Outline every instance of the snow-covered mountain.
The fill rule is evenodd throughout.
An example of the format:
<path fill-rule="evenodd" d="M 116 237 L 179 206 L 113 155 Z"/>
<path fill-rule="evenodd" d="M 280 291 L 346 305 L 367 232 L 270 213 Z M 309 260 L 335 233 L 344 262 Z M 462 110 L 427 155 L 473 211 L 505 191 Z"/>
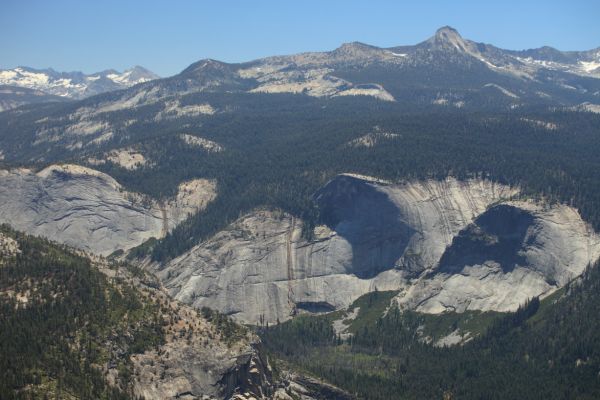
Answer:
<path fill-rule="evenodd" d="M 156 74 L 140 66 L 136 66 L 121 73 L 114 70 L 109 70 L 87 75 L 81 72 L 58 72 L 50 68 L 41 70 L 27 67 L 19 67 L 0 71 L 0 85 L 6 85 L 26 88 L 41 91 L 47 94 L 73 99 L 80 99 L 109 91 L 127 88 L 136 84 L 159 78 Z"/>

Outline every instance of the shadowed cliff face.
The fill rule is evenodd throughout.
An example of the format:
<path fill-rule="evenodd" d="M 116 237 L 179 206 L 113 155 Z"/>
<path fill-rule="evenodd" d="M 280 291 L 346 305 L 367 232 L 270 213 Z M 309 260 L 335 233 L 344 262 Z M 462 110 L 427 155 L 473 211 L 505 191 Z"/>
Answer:
<path fill-rule="evenodd" d="M 352 267 L 350 272 L 363 279 L 371 278 L 386 270 L 393 269 L 397 260 L 403 255 L 410 239 L 415 231 L 401 220 L 400 210 L 390 199 L 387 194 L 379 190 L 376 186 L 350 176 L 341 176 L 328 184 L 315 194 L 315 199 L 320 208 L 323 221 L 327 226 L 349 242 L 352 248 Z"/>
<path fill-rule="evenodd" d="M 534 218 L 528 211 L 509 205 L 498 205 L 490 209 L 477 218 L 473 223 L 459 233 L 454 239 L 440 260 L 439 272 L 452 274 L 460 272 L 465 266 L 480 265 L 493 260 L 498 263 L 504 272 L 511 272 L 518 265 L 526 265 L 527 261 L 524 255 L 519 251 L 524 247 L 528 230 L 534 224 Z"/>
<path fill-rule="evenodd" d="M 428 313 L 471 310 L 513 311 L 529 298 L 551 292 L 581 274 L 586 265 L 600 256 L 600 238 L 589 229 L 576 210 L 564 205 L 509 200 L 519 190 L 486 180 L 433 180 L 388 184 L 374 178 L 345 174 L 334 178 L 314 195 L 324 224 L 314 228 L 312 241 L 302 238 L 303 221 L 290 215 L 257 210 L 241 218 L 226 229 L 173 260 L 156 272 L 173 297 L 197 307 L 211 307 L 247 323 L 284 321 L 299 312 L 319 313 L 346 307 L 359 296 L 375 290 L 399 290 L 396 300 L 401 307 Z"/>

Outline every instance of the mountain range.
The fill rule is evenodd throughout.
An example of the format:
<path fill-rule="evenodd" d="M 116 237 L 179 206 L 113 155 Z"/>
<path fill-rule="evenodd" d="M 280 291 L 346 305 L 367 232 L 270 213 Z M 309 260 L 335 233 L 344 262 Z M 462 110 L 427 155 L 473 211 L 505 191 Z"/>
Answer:
<path fill-rule="evenodd" d="M 109 86 L 126 86 L 139 82 L 130 88 L 89 97 L 82 101 L 67 104 L 56 104 L 48 109 L 48 116 L 41 107 L 35 111 L 36 119 L 32 122 L 28 112 L 5 113 L 3 120 L 16 118 L 24 124 L 20 137 L 0 138 L 0 146 L 5 158 L 22 158 L 24 152 L 31 154 L 29 160 L 52 159 L 54 152 L 82 152 L 110 146 L 115 140 L 122 143 L 136 139 L 136 126 L 143 122 L 138 117 L 151 111 L 154 121 L 179 120 L 183 117 L 200 117 L 227 111 L 227 106 L 219 108 L 205 100 L 193 100 L 194 95 L 238 97 L 237 102 L 245 94 L 290 94 L 319 99 L 370 99 L 396 104 L 406 109 L 437 107 L 441 109 L 453 108 L 474 111 L 492 111 L 536 108 L 590 111 L 600 111 L 600 50 L 564 52 L 549 48 L 521 51 L 509 51 L 464 39 L 451 27 L 442 27 L 431 38 L 414 46 L 401 46 L 385 49 L 354 42 L 329 52 L 270 57 L 241 64 L 229 64 L 209 59 L 196 62 L 174 77 L 145 81 L 155 76 L 143 70 L 133 69 L 121 75 L 109 72 L 80 78 L 89 83 L 82 86 L 84 91 L 90 92 L 104 81 Z M 47 73 L 31 73 L 42 82 L 46 82 Z M 10 70 L 3 74 L 29 77 Z M 51 82 L 70 81 L 71 78 L 57 78 Z M 20 82 L 36 82 L 37 78 L 25 79 Z M 123 119 L 124 112 L 132 118 Z M 23 147 L 27 141 L 32 148 Z"/>
<path fill-rule="evenodd" d="M 279 56 L 232 64 L 205 58 L 172 77 L 158 78 L 145 71 L 118 74 L 111 71 L 81 77 L 82 93 L 71 95 L 38 87 L 2 86 L 23 105 L 0 112 L 0 224 L 0 257 L 0 296 L 9 306 L 0 310 L 0 320 L 12 328 L 2 332 L 0 364 L 12 374 L 0 384 L 0 397 L 19 398 L 19 393 L 59 397 L 64 389 L 81 397 L 126 398 L 339 399 L 448 398 L 597 398 L 600 365 L 597 293 L 600 250 L 600 49 L 566 53 L 547 47 L 516 52 L 462 38 L 454 28 L 442 27 L 430 38 L 416 45 L 382 48 L 353 41 L 331 51 Z M 75 85 L 77 77 L 21 68 L 5 74 L 24 84 Z M 92 95 L 94 81 L 123 86 Z M 38 338 L 34 347 L 21 339 L 28 336 Z M 69 311 L 69 319 L 57 311 L 56 304 Z M 34 324 L 47 315 L 52 324 Z"/>
<path fill-rule="evenodd" d="M 470 102 L 477 102 L 479 96 L 503 95 L 505 103 L 515 106 L 531 102 L 600 102 L 600 48 L 584 51 L 562 51 L 549 47 L 518 51 L 501 49 L 495 46 L 465 39 L 453 28 L 447 26 L 441 28 L 430 38 L 418 44 L 382 48 L 358 42 L 346 43 L 333 51 L 321 53 L 304 53 L 287 56 L 275 56 L 238 64 L 229 64 L 209 59 L 196 62 L 177 75 L 145 86 L 145 90 L 151 87 L 161 88 L 161 94 L 180 94 L 198 91 L 242 91 L 272 93 L 302 93 L 313 96 L 337 96 L 358 95 L 371 96 L 390 101 L 405 99 L 408 90 L 443 90 L 430 101 L 461 107 Z M 157 79 L 157 75 L 141 67 L 137 66 L 122 73 L 112 70 L 87 75 L 80 72 L 60 73 L 51 69 L 41 70 L 23 67 L 0 71 L 0 84 L 35 89 L 49 94 L 75 99 L 79 99 Z"/>
<path fill-rule="evenodd" d="M 18 67 L 11 69 L 0 70 L 0 85 L 31 89 L 49 95 L 70 99 L 80 99 L 109 91 L 123 89 L 140 83 L 159 78 L 157 75 L 140 66 L 136 66 L 121 73 L 115 70 L 107 70 L 91 74 L 85 74 L 81 72 L 57 72 L 51 68 L 45 69 L 37 69 L 26 67 Z M 23 104 L 28 103 L 24 99 Z M 15 93 L 19 92 L 13 89 Z"/>

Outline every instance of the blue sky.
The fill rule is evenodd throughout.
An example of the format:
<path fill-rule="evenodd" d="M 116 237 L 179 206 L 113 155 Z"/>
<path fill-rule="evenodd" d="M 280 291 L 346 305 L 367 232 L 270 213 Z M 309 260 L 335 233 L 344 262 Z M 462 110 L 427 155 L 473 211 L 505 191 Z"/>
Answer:
<path fill-rule="evenodd" d="M 494 1 L 407 1 L 297 0 L 197 1 L 69 0 L 2 0 L 0 7 L 0 68 L 10 68 L 20 65 L 42 68 L 49 67 L 62 71 L 80 70 L 89 73 L 111 68 L 121 70 L 137 64 L 144 66 L 163 76 L 173 75 L 200 58 L 212 58 L 230 62 L 245 61 L 269 55 L 334 49 L 344 42 L 359 41 L 383 47 L 416 43 L 426 39 L 443 25 L 453 26 L 466 38 L 512 49 L 522 49 L 550 45 L 562 50 L 590 49 L 600 46 L 600 0 Z"/>

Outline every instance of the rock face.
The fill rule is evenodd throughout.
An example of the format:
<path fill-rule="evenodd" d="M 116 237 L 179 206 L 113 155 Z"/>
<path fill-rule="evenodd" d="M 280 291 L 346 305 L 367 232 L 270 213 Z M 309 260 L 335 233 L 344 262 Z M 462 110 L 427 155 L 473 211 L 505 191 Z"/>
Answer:
<path fill-rule="evenodd" d="M 285 320 L 300 311 L 319 312 L 346 307 L 359 296 L 374 290 L 401 290 L 396 300 L 402 307 L 433 313 L 449 310 L 513 310 L 530 297 L 551 292 L 580 274 L 586 266 L 600 255 L 600 239 L 581 219 L 576 210 L 563 205 L 549 206 L 532 202 L 511 200 L 519 190 L 485 180 L 459 181 L 451 178 L 441 181 L 410 182 L 398 185 L 355 175 L 341 175 L 331 181 L 314 195 L 326 225 L 318 226 L 311 241 L 301 238 L 302 221 L 287 214 L 259 211 L 244 216 L 228 228 L 174 260 L 156 272 L 174 298 L 198 307 L 207 306 L 231 315 L 239 321 L 250 322 Z"/>
<path fill-rule="evenodd" d="M 176 197 L 165 202 L 158 202 L 134 193 L 127 192 L 111 177 L 95 170 L 75 165 L 54 165 L 37 172 L 26 169 L 0 170 L 0 221 L 30 234 L 44 236 L 65 244 L 106 256 L 119 249 L 127 250 L 152 237 L 160 238 L 189 215 L 205 207 L 216 195 L 216 182 L 201 179 L 183 183 Z"/>
<path fill-rule="evenodd" d="M 108 161 L 125 169 L 130 170 L 136 170 L 148 164 L 148 159 L 145 158 L 144 155 L 132 148 L 126 148 L 122 149 L 116 149 L 107 153 L 101 158 L 88 158 L 87 162 L 91 165 L 95 166 L 104 164 Z"/>
<path fill-rule="evenodd" d="M 429 313 L 438 313 L 446 311 L 484 310 L 511 311 L 532 297 L 551 292 L 563 286 L 583 272 L 587 265 L 600 257 L 600 239 L 581 219 L 575 209 L 563 205 L 545 206 L 540 204 L 513 201 L 491 207 L 457 235 L 442 256 L 436 270 L 422 279 L 397 300 L 401 306 Z"/>
<path fill-rule="evenodd" d="M 17 241 L 10 237 L 0 232 L 0 266 L 2 265 L 3 259 L 12 257 L 22 252 L 19 247 L 19 246 Z"/>
<path fill-rule="evenodd" d="M 248 398 L 265 398 L 273 393 L 271 368 L 261 349 L 258 338 L 249 333 L 244 337 L 229 344 L 213 325 L 197 315 L 195 311 L 178 305 L 174 312 L 178 317 L 176 327 L 167 336 L 166 343 L 158 349 L 131 356 L 135 371 L 134 388 L 135 396 L 147 399 L 196 399 L 205 398 L 216 399 L 231 398 L 236 394 L 249 394 Z"/>

